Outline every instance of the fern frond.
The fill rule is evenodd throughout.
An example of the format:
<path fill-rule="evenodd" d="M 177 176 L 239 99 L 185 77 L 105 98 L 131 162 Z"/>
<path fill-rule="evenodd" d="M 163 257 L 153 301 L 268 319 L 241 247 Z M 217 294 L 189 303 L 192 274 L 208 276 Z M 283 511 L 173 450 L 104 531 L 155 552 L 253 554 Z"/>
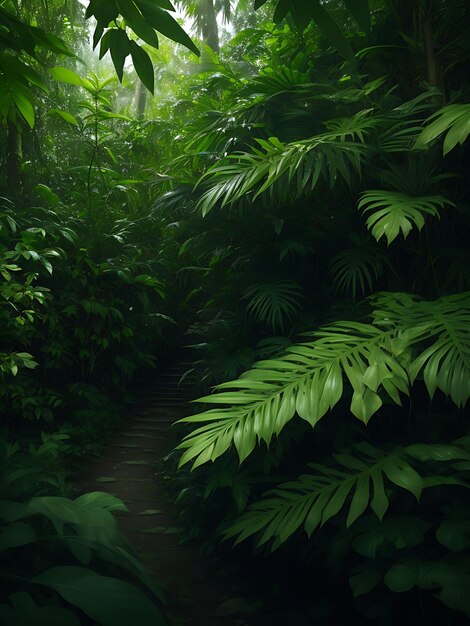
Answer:
<path fill-rule="evenodd" d="M 324 126 L 331 132 L 334 133 L 335 137 L 341 141 L 348 139 L 355 141 L 365 142 L 366 136 L 370 131 L 376 128 L 380 125 L 381 121 L 378 117 L 371 117 L 370 115 L 373 109 L 365 109 L 352 116 L 332 119 L 324 122 Z"/>
<path fill-rule="evenodd" d="M 337 291 L 350 293 L 355 299 L 358 294 L 366 295 L 367 291 L 372 291 L 374 283 L 382 273 L 385 265 L 389 265 L 386 255 L 379 249 L 375 246 L 373 247 L 367 242 L 359 241 L 355 247 L 343 251 L 336 255 L 333 259 L 330 272 L 331 271 Z"/>
<path fill-rule="evenodd" d="M 430 396 L 433 397 L 437 389 L 448 395 L 457 406 L 464 407 L 470 395 L 470 291 L 459 294 L 445 296 L 434 302 L 418 301 L 406 294 L 384 294 L 377 297 L 374 302 L 380 308 L 374 312 L 374 324 L 386 326 L 396 324 L 406 328 L 408 333 L 419 332 L 419 341 L 426 346 L 412 361 L 407 368 L 412 384 L 421 373 Z"/>
<path fill-rule="evenodd" d="M 449 104 L 430 116 L 428 126 L 421 133 L 418 137 L 414 145 L 415 149 L 423 148 L 432 141 L 444 133 L 447 132 L 443 145 L 443 154 L 444 156 L 454 148 L 458 144 L 463 144 L 470 133 L 470 104 L 457 104 Z"/>
<path fill-rule="evenodd" d="M 236 544 L 256 533 L 264 531 L 257 545 L 262 545 L 273 539 L 273 550 L 284 542 L 302 526 L 309 537 L 316 530 L 347 507 L 346 527 L 350 527 L 370 507 L 379 520 L 383 519 L 389 505 L 387 481 L 393 485 L 412 493 L 418 501 L 423 488 L 447 483 L 448 477 L 435 475 L 428 482 L 413 468 L 413 462 L 428 463 L 453 463 L 460 460 L 470 461 L 470 454 L 462 447 L 454 445 L 417 444 L 387 452 L 376 448 L 365 442 L 355 445 L 354 454 L 334 454 L 335 464 L 308 464 L 312 473 L 301 475 L 297 480 L 283 484 L 266 494 L 262 500 L 251 505 L 247 511 L 231 525 L 225 533 L 225 538 L 237 537 Z M 466 483 L 456 481 L 462 486 L 469 487 Z"/>
<path fill-rule="evenodd" d="M 291 319 L 295 313 L 299 311 L 301 307 L 301 289 L 297 284 L 290 281 L 279 281 L 271 283 L 262 283 L 251 286 L 242 297 L 248 301 L 246 309 L 249 314 L 259 321 L 269 324 L 274 331 L 279 330 L 283 330 L 287 320 Z"/>
<path fill-rule="evenodd" d="M 251 453 L 256 444 L 262 440 L 268 444 L 296 414 L 314 426 L 343 396 L 343 379 L 347 380 L 353 391 L 350 406 L 351 413 L 365 424 L 382 405 L 382 397 L 388 397 L 394 404 L 400 404 L 400 393 L 408 394 L 410 383 L 422 373 L 430 395 L 438 388 L 462 408 L 470 396 L 470 293 L 447 296 L 433 302 L 419 302 L 413 295 L 399 294 L 379 294 L 373 301 L 377 307 L 373 314 L 373 324 L 350 322 L 336 322 L 312 334 L 314 340 L 290 347 L 283 356 L 258 362 L 238 379 L 216 387 L 216 393 L 200 398 L 199 402 L 223 405 L 179 421 L 203 425 L 187 435 L 178 447 L 183 450 L 180 465 L 193 461 L 193 468 L 222 456 L 234 443 L 241 462 Z"/>
<path fill-rule="evenodd" d="M 284 542 L 303 525 L 308 537 L 318 528 L 341 511 L 353 490 L 353 495 L 350 499 L 346 527 L 352 525 L 365 511 L 369 504 L 380 520 L 384 516 L 389 504 L 385 486 L 384 477 L 401 487 L 410 491 L 419 499 L 423 484 L 421 476 L 408 463 L 403 449 L 398 449 L 390 453 L 383 453 L 367 445 L 367 449 L 372 449 L 374 455 L 363 458 L 346 454 L 334 455 L 338 465 L 307 464 L 314 472 L 300 476 L 297 480 L 283 484 L 266 494 L 262 500 L 252 505 L 225 533 L 225 538 L 237 537 L 236 544 L 264 529 L 258 545 L 274 540 L 274 548 Z"/>
<path fill-rule="evenodd" d="M 388 244 L 392 243 L 401 232 L 405 239 L 415 225 L 420 231 L 425 224 L 424 215 L 439 217 L 439 209 L 446 205 L 455 206 L 452 202 L 443 197 L 438 195 L 418 197 L 413 197 L 402 193 L 382 190 L 371 190 L 363 193 L 358 205 L 363 214 L 373 212 L 367 219 L 366 224 L 368 228 L 377 241 L 384 235 Z"/>
<path fill-rule="evenodd" d="M 202 402 L 230 406 L 230 408 L 217 408 L 185 418 L 180 421 L 193 423 L 208 422 L 185 437 L 179 448 L 186 450 L 181 459 L 181 465 L 195 458 L 194 467 L 220 456 L 234 443 L 241 461 L 249 455 L 258 441 L 263 440 L 269 445 L 273 436 L 278 434 L 296 413 L 313 426 L 343 397 L 343 372 L 353 389 L 350 411 L 365 424 L 382 404 L 379 388 L 394 402 L 400 404 L 400 392 L 408 394 L 408 378 L 404 368 L 389 354 L 389 343 L 396 333 L 395 329 L 377 329 L 371 325 L 352 322 L 339 322 L 314 333 L 315 340 L 288 348 L 286 354 L 276 359 L 260 361 L 239 379 L 216 386 L 217 393 L 198 399 Z"/>
<path fill-rule="evenodd" d="M 269 193 L 269 197 L 277 203 L 282 202 L 287 198 L 291 201 L 313 191 L 322 176 L 332 187 L 340 176 L 349 186 L 352 172 L 360 173 L 361 159 L 364 147 L 360 142 L 346 141 L 341 140 L 341 134 L 326 133 L 306 140 L 283 144 L 278 138 L 272 137 L 267 140 L 256 139 L 262 149 L 255 149 L 251 152 L 234 153 L 227 157 L 228 164 L 218 165 L 210 169 L 200 180 L 198 185 L 204 184 L 208 186 L 197 203 L 204 216 L 219 203 L 221 207 L 230 205 L 248 195 L 253 200 L 262 194 Z"/>

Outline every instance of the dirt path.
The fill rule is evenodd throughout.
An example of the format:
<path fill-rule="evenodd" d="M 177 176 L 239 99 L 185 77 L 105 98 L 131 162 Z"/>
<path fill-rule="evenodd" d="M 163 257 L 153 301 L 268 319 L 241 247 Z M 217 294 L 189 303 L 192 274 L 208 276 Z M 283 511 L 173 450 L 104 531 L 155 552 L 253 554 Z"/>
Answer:
<path fill-rule="evenodd" d="M 130 511 L 119 518 L 121 528 L 150 574 L 157 581 L 163 581 L 168 602 L 168 622 L 172 626 L 243 626 L 247 624 L 242 615 L 234 613 L 232 607 L 237 605 L 232 593 L 221 580 L 220 572 L 215 571 L 195 546 L 180 542 L 178 523 L 178 509 L 163 493 L 163 479 L 155 469 L 155 462 L 169 451 L 172 438 L 169 431 L 172 423 L 184 415 L 189 390 L 186 385 L 178 385 L 182 366 L 172 366 L 159 376 L 157 385 L 143 396 L 131 415 L 124 421 L 122 431 L 113 438 L 102 458 L 91 464 L 86 473 L 77 486 L 80 491 L 108 491 L 123 500 Z"/>

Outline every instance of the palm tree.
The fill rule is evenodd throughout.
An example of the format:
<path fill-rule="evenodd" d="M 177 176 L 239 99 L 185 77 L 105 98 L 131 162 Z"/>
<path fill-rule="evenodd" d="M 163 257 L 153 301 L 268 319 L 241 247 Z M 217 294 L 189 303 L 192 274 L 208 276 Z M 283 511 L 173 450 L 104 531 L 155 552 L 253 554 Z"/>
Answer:
<path fill-rule="evenodd" d="M 222 13 L 224 21 L 229 21 L 231 14 L 231 0 L 190 0 L 187 2 L 178 1 L 177 3 L 187 16 L 194 20 L 194 26 L 198 35 L 202 37 L 203 41 L 212 48 L 215 52 L 219 52 L 220 45 L 217 18 L 218 14 Z"/>

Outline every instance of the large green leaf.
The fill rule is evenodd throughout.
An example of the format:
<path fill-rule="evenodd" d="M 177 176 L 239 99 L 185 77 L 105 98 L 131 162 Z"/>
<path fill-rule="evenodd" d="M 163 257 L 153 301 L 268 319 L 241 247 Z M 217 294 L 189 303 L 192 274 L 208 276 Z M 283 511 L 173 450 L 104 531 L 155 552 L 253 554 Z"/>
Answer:
<path fill-rule="evenodd" d="M 54 66 L 50 71 L 52 77 L 56 80 L 70 84 L 81 86 L 84 87 L 84 82 L 82 78 L 77 74 L 73 71 L 67 68 L 59 66 Z"/>
<path fill-rule="evenodd" d="M 154 71 L 152 62 L 147 52 L 137 45 L 135 41 L 129 41 L 129 48 L 135 70 L 145 87 L 152 93 L 154 92 Z"/>
<path fill-rule="evenodd" d="M 21 522 L 13 523 L 0 530 L 0 553 L 10 548 L 25 545 L 37 541 L 38 537 L 36 531 L 28 524 Z"/>
<path fill-rule="evenodd" d="M 254 367 L 238 379 L 216 387 L 216 393 L 203 397 L 198 401 L 221 406 L 185 418 L 181 421 L 200 425 L 188 435 L 178 447 L 184 451 L 180 463 L 193 462 L 193 468 L 219 457 L 234 444 L 242 461 L 251 453 L 256 444 L 263 440 L 268 444 L 296 414 L 314 426 L 343 397 L 343 386 L 345 379 L 353 391 L 350 406 L 353 416 L 366 423 L 380 408 L 384 398 L 399 405 L 401 394 L 408 394 L 410 385 L 422 373 L 431 398 L 438 388 L 450 396 L 456 405 L 464 406 L 470 394 L 470 293 L 443 297 L 435 302 L 423 302 L 406 294 L 380 294 L 371 301 L 377 307 L 373 314 L 373 325 L 354 322 L 337 322 L 312 333 L 314 340 L 289 347 L 284 355 L 255 363 Z M 414 475 L 406 471 L 395 473 L 390 469 L 389 478 L 395 482 L 402 480 L 411 488 L 415 483 Z"/>
<path fill-rule="evenodd" d="M 415 225 L 420 231 L 425 224 L 424 215 L 439 217 L 439 208 L 443 209 L 446 206 L 455 206 L 451 201 L 439 195 L 418 197 L 414 197 L 395 191 L 370 190 L 363 193 L 358 205 L 364 214 L 371 213 L 367 219 L 367 226 L 377 241 L 384 236 L 389 244 L 393 242 L 401 231 L 405 239 Z"/>
<path fill-rule="evenodd" d="M 119 79 L 122 83 L 124 65 L 126 57 L 130 54 L 130 43 L 126 33 L 123 29 L 110 29 L 110 49 L 111 55 L 116 72 Z"/>
<path fill-rule="evenodd" d="M 137 3 L 144 16 L 153 27 L 159 32 L 170 39 L 184 46 L 199 56 L 199 50 L 184 30 L 170 14 L 156 3 L 149 0 L 137 0 Z"/>
<path fill-rule="evenodd" d="M 142 14 L 134 1 L 127 1 L 118 0 L 118 4 L 120 11 L 126 22 L 137 36 L 152 47 L 158 48 L 159 44 L 158 37 L 153 27 L 148 22 Z"/>
<path fill-rule="evenodd" d="M 315 22 L 325 36 L 344 58 L 353 63 L 355 63 L 355 58 L 354 53 L 346 37 L 336 22 L 331 16 L 323 7 L 318 0 L 311 0 L 309 9 Z"/>
<path fill-rule="evenodd" d="M 422 148 L 447 131 L 443 146 L 443 152 L 444 156 L 454 148 L 458 144 L 463 144 L 467 139 L 470 132 L 470 104 L 464 104 L 456 103 L 447 105 L 432 115 L 429 119 L 429 124 L 421 133 L 417 139 L 414 146 L 416 148 Z"/>
<path fill-rule="evenodd" d="M 87 568 L 71 566 L 56 566 L 31 579 L 33 583 L 39 584 L 53 589 L 69 603 L 81 609 L 89 617 L 103 626 L 164 626 L 165 622 L 158 607 L 154 604 L 137 588 L 126 582 L 115 578 L 102 576 Z"/>
<path fill-rule="evenodd" d="M 461 611 L 470 617 L 470 598 L 468 592 L 470 586 L 469 563 L 468 559 L 457 562 L 451 559 L 444 558 L 437 561 L 424 561 L 413 559 L 397 563 L 389 569 L 384 578 L 384 582 L 392 591 L 400 593 L 411 590 L 415 585 L 422 589 L 440 590 L 436 597 L 449 607 L 456 610 Z"/>
<path fill-rule="evenodd" d="M 115 546 L 123 544 L 123 539 L 112 513 L 114 511 L 123 511 L 127 510 L 121 501 L 109 494 L 101 492 L 93 492 L 79 497 L 74 500 L 55 496 L 41 496 L 32 498 L 26 508 L 22 509 L 21 518 L 33 515 L 41 515 L 48 518 L 53 524 L 58 534 L 63 537 L 65 526 L 73 528 L 77 536 L 86 541 L 92 541 L 103 544 Z"/>
<path fill-rule="evenodd" d="M 31 128 L 33 128 L 35 123 L 34 103 L 34 99 L 30 90 L 25 87 L 20 83 L 18 81 L 10 80 L 9 85 L 12 99 L 18 110 Z"/>
<path fill-rule="evenodd" d="M 2 604 L 0 607 L 0 623 L 4 626 L 80 626 L 80 622 L 77 616 L 71 611 L 65 608 L 57 606 L 37 606 L 34 602 L 33 598 L 27 593 L 23 592 L 18 592 L 8 596 L 11 606 Z"/>

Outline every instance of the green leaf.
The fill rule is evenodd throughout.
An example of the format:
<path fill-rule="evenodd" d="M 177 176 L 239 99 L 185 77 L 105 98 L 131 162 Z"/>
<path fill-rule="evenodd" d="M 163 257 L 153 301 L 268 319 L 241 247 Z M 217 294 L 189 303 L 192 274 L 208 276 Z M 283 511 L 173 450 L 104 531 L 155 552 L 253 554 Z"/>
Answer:
<path fill-rule="evenodd" d="M 448 130 L 443 146 L 443 154 L 444 156 L 454 148 L 458 144 L 463 144 L 467 139 L 470 132 L 470 104 L 453 103 L 444 107 L 432 115 L 428 120 L 429 124 L 421 133 L 416 140 L 414 147 L 417 149 L 421 149 Z"/>
<path fill-rule="evenodd" d="M 56 206 L 61 202 L 58 196 L 46 185 L 41 184 L 37 184 L 34 189 L 39 192 L 48 203 L 52 206 Z"/>
<path fill-rule="evenodd" d="M 98 507 L 113 512 L 127 512 L 128 510 L 125 504 L 118 498 L 106 492 L 88 492 L 78 497 L 73 501 L 81 506 L 90 507 Z"/>
<path fill-rule="evenodd" d="M 77 85 L 83 87 L 84 83 L 83 79 L 77 74 L 73 71 L 67 68 L 59 66 L 54 66 L 50 71 L 52 77 L 56 80 L 69 84 Z"/>
<path fill-rule="evenodd" d="M 87 568 L 71 566 L 56 566 L 31 579 L 33 583 L 52 588 L 69 603 L 81 609 L 89 617 L 103 626 L 159 626 L 164 626 L 165 622 L 160 611 L 139 589 L 128 583 L 115 578 L 102 576 Z"/>
<path fill-rule="evenodd" d="M 174 18 L 166 11 L 150 0 L 138 0 L 139 7 L 150 25 L 159 32 L 173 41 L 181 44 L 199 56 L 200 52 L 191 39 Z"/>
<path fill-rule="evenodd" d="M 71 125 L 78 126 L 78 122 L 76 118 L 71 114 L 68 112 L 62 110 L 56 109 L 52 109 L 47 113 L 56 115 L 60 117 Z"/>
<path fill-rule="evenodd" d="M 130 53 L 130 43 L 126 33 L 123 29 L 110 29 L 110 49 L 111 55 L 116 72 L 120 82 L 122 82 L 123 76 L 123 72 L 125 60 Z"/>
<path fill-rule="evenodd" d="M 372 567 L 362 567 L 355 570 L 353 574 L 349 579 L 349 583 L 354 597 L 366 594 L 373 590 L 381 580 L 382 576 L 377 570 Z"/>
<path fill-rule="evenodd" d="M 0 623 L 4 626 L 80 626 L 80 621 L 74 613 L 65 608 L 58 606 L 37 606 L 34 602 L 33 598 L 27 593 L 23 592 L 17 592 L 9 596 L 9 600 L 12 606 L 4 605 L 0 605 Z"/>
<path fill-rule="evenodd" d="M 406 447 L 406 453 L 423 462 L 433 461 L 442 462 L 446 462 L 454 460 L 470 460 L 470 453 L 463 448 L 455 445 L 437 444 L 415 444 Z"/>
<path fill-rule="evenodd" d="M 375 190 L 363 192 L 358 205 L 358 209 L 363 209 L 363 214 L 370 212 L 372 214 L 367 218 L 366 225 L 378 242 L 384 236 L 389 244 L 393 242 L 401 231 L 405 239 L 415 225 L 420 231 L 425 223 L 424 216 L 429 215 L 440 218 L 439 209 L 445 206 L 455 206 L 450 200 L 438 195 L 432 196 L 414 197 L 398 192 Z"/>
<path fill-rule="evenodd" d="M 353 498 L 352 499 L 346 523 L 348 528 L 363 514 L 369 502 L 369 484 L 370 476 L 363 476 L 358 480 Z"/>
<path fill-rule="evenodd" d="M 419 500 L 423 486 L 423 481 L 420 475 L 407 463 L 401 459 L 396 462 L 385 461 L 382 466 L 384 472 L 391 481 L 397 485 L 409 491 Z"/>
<path fill-rule="evenodd" d="M 129 41 L 129 48 L 132 58 L 135 70 L 145 87 L 153 94 L 154 92 L 154 69 L 149 55 L 133 41 Z"/>
<path fill-rule="evenodd" d="M 402 457 L 404 451 L 400 448 L 389 453 L 378 450 L 363 442 L 355 447 L 361 455 L 336 454 L 335 459 L 342 467 L 338 469 L 330 464 L 309 463 L 310 473 L 302 475 L 294 481 L 282 484 L 264 495 L 262 499 L 250 505 L 246 512 L 233 523 L 224 534 L 226 538 L 238 536 L 237 543 L 260 531 L 264 531 L 258 546 L 273 538 L 275 547 L 284 542 L 302 525 L 309 536 L 318 526 L 323 525 L 342 510 L 351 491 L 355 487 L 346 523 L 348 527 L 363 514 L 369 504 L 371 477 L 373 497 L 371 507 L 381 521 L 389 502 L 383 487 L 383 473 L 401 488 L 409 490 L 416 487 L 410 478 L 397 480 L 396 475 L 400 473 L 407 464 Z M 389 526 L 372 516 L 357 522 L 356 528 L 362 533 L 357 540 L 360 549 L 365 543 L 367 556 L 374 558 L 376 549 L 383 543 L 391 538 L 398 548 L 419 545 L 428 526 L 419 518 L 414 525 L 410 518 L 404 520 L 404 530 L 391 520 Z M 370 526 L 376 531 L 372 539 L 363 532 Z"/>
<path fill-rule="evenodd" d="M 410 590 L 417 584 L 419 567 L 415 561 L 410 561 L 405 563 L 395 565 L 387 571 L 384 577 L 384 581 L 388 588 L 393 591 L 399 593 L 405 592 Z"/>
<path fill-rule="evenodd" d="M 132 1 L 127 0 L 124 2 L 119 2 L 120 11 L 126 22 L 126 23 L 133 31 L 137 36 L 152 47 L 158 49 L 159 44 L 157 35 L 154 29 L 144 18 L 141 12 L 137 9 L 137 5 Z"/>
<path fill-rule="evenodd" d="M 109 23 L 115 20 L 118 16 L 118 8 L 115 1 L 105 0 L 89 0 L 89 3 L 85 15 L 88 20 L 93 15 L 96 17 L 97 21 L 102 23 L 105 28 Z"/>
<path fill-rule="evenodd" d="M 344 58 L 354 64 L 355 64 L 355 56 L 353 51 L 341 29 L 335 21 L 323 7 L 318 0 L 311 0 L 311 5 L 309 9 L 315 22 L 325 36 Z"/>
<path fill-rule="evenodd" d="M 17 108 L 30 127 L 33 128 L 35 123 L 34 105 L 33 107 L 34 99 L 30 91 L 22 85 L 16 81 L 10 81 L 9 83 L 12 99 Z"/>
<path fill-rule="evenodd" d="M 384 520 L 379 520 L 373 516 L 369 516 L 362 519 L 356 526 L 357 535 L 353 539 L 353 549 L 359 554 L 371 559 L 375 559 L 379 556 L 389 554 L 391 545 L 397 550 L 409 547 L 415 547 L 423 543 L 426 530 L 431 526 L 419 518 L 407 517 L 403 517 L 395 515 L 391 515 Z"/>
<path fill-rule="evenodd" d="M 440 544 L 454 552 L 460 552 L 470 548 L 470 521 L 461 519 L 448 519 L 440 524 L 436 532 L 436 537 Z"/>
<path fill-rule="evenodd" d="M 0 553 L 12 547 L 16 547 L 35 542 L 38 538 L 36 533 L 30 525 L 22 522 L 18 522 L 10 525 L 1 530 L 0 535 Z"/>

